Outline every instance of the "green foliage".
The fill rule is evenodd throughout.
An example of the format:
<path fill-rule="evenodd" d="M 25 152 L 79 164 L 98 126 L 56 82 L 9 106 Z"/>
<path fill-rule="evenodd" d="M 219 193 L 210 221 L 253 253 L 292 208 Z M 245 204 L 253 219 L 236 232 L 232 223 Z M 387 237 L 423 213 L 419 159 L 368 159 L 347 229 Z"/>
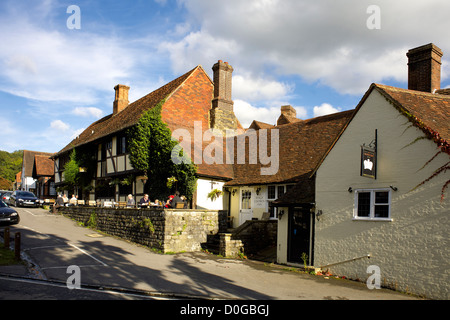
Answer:
<path fill-rule="evenodd" d="M 96 229 L 97 227 L 97 215 L 95 211 L 96 210 L 93 210 L 87 223 L 87 227 L 92 229 Z"/>
<path fill-rule="evenodd" d="M 84 190 L 91 190 L 91 181 L 95 176 L 95 172 L 97 163 L 96 158 L 95 151 L 92 151 L 92 148 L 83 146 L 81 147 L 73 148 L 70 156 L 70 160 L 65 164 L 64 169 L 64 178 L 65 188 L 81 188 Z M 79 171 L 83 168 L 82 172 Z"/>
<path fill-rule="evenodd" d="M 171 158 L 172 151 L 178 142 L 171 139 L 171 131 L 162 120 L 161 115 L 161 109 L 165 99 L 156 106 L 143 114 L 136 125 L 127 130 L 127 134 L 129 138 L 128 144 L 130 155 L 130 162 L 134 168 L 141 171 L 149 177 L 145 186 L 145 192 L 150 194 L 152 198 L 165 199 L 173 190 L 167 186 L 167 178 L 174 177 L 177 181 L 177 189 L 190 200 L 195 190 L 196 182 L 196 167 L 193 163 L 185 164 L 183 163 L 178 165 L 174 164 Z"/>
<path fill-rule="evenodd" d="M 70 160 L 65 164 L 64 169 L 64 181 L 68 186 L 73 188 L 77 186 L 78 186 L 79 180 L 79 165 L 77 160 L 76 159 L 76 152 L 74 148 L 70 156 Z"/>
<path fill-rule="evenodd" d="M 12 182 L 16 181 L 15 180 L 15 175 L 22 170 L 23 151 L 22 150 L 11 153 L 4 151 L 0 151 L 0 176 Z"/>
<path fill-rule="evenodd" d="M 208 193 L 207 198 L 211 199 L 211 201 L 215 201 L 217 198 L 221 196 L 223 192 L 221 190 L 217 189 L 213 189 L 212 191 Z"/>

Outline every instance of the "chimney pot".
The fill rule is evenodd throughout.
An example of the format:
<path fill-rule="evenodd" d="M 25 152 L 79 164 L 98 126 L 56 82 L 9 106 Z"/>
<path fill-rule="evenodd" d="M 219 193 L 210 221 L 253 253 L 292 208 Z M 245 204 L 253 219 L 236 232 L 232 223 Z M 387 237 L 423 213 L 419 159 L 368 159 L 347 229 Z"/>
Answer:
<path fill-rule="evenodd" d="M 426 45 L 409 50 L 407 54 L 408 60 L 408 89 L 428 92 L 432 92 L 440 89 L 441 59 L 443 54 L 441 49 L 431 43 Z"/>

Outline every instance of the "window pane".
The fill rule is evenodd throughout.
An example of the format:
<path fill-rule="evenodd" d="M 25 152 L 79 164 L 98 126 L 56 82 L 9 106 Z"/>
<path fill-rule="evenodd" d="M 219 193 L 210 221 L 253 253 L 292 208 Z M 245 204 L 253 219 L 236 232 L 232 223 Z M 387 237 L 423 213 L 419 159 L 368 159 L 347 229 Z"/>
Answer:
<path fill-rule="evenodd" d="M 275 186 L 268 186 L 268 199 L 275 199 Z"/>
<path fill-rule="evenodd" d="M 357 215 L 361 217 L 369 217 L 370 215 L 370 197 L 371 193 L 369 192 L 359 192 L 358 195 L 358 202 Z"/>
<path fill-rule="evenodd" d="M 387 205 L 376 205 L 375 208 L 375 217 L 384 218 L 388 218 L 389 216 L 389 206 Z"/>
<path fill-rule="evenodd" d="M 242 193 L 242 197 L 241 202 L 242 200 L 241 209 L 251 209 L 251 191 L 243 191 Z"/>
<path fill-rule="evenodd" d="M 284 186 L 278 186 L 277 190 L 278 194 L 277 193 L 277 198 L 280 198 L 284 193 Z"/>
<path fill-rule="evenodd" d="M 389 193 L 388 191 L 384 191 L 382 192 L 375 192 L 375 203 L 378 204 L 382 204 L 380 203 L 387 204 L 388 204 L 389 200 Z"/>

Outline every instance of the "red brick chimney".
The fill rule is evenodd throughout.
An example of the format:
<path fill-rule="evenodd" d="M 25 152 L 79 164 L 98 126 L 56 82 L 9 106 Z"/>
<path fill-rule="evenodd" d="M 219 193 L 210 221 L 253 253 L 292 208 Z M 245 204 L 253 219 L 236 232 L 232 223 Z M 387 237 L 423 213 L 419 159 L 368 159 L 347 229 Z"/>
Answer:
<path fill-rule="evenodd" d="M 128 95 L 130 87 L 123 85 L 119 84 L 114 87 L 115 91 L 115 99 L 113 103 L 113 114 L 116 114 L 120 112 L 125 108 L 127 107 L 129 103 L 128 99 Z"/>
<path fill-rule="evenodd" d="M 426 45 L 409 50 L 407 54 L 408 60 L 408 89 L 429 92 L 433 92 L 440 89 L 441 59 L 443 53 L 440 48 L 431 43 Z"/>

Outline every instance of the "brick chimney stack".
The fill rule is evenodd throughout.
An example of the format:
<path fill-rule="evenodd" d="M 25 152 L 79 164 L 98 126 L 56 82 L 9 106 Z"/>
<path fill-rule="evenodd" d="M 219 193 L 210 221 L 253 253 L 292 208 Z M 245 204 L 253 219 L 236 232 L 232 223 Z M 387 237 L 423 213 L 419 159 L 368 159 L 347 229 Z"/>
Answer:
<path fill-rule="evenodd" d="M 123 85 L 119 84 L 114 87 L 115 91 L 115 99 L 113 103 L 113 113 L 114 115 L 120 112 L 129 105 L 128 95 L 130 87 L 125 85 Z"/>
<path fill-rule="evenodd" d="M 214 91 L 214 96 L 212 101 L 213 105 L 213 108 L 223 108 L 233 110 L 232 91 L 232 75 L 233 69 L 227 62 L 223 62 L 220 60 L 212 67 L 214 74 L 213 73 Z"/>
<path fill-rule="evenodd" d="M 429 92 L 433 92 L 440 89 L 441 59 L 443 53 L 440 48 L 431 43 L 426 45 L 409 50 L 407 54 L 408 60 L 408 89 Z"/>
<path fill-rule="evenodd" d="M 296 110 L 290 105 L 284 105 L 286 106 L 281 106 L 281 114 L 286 116 L 295 118 L 297 117 Z"/>
<path fill-rule="evenodd" d="M 233 111 L 232 90 L 232 76 L 233 68 L 226 62 L 220 60 L 212 67 L 213 73 L 214 92 L 212 102 L 212 108 L 210 111 L 210 127 L 224 131 L 228 129 L 233 130 L 237 129 L 237 123 L 238 123 Z"/>

